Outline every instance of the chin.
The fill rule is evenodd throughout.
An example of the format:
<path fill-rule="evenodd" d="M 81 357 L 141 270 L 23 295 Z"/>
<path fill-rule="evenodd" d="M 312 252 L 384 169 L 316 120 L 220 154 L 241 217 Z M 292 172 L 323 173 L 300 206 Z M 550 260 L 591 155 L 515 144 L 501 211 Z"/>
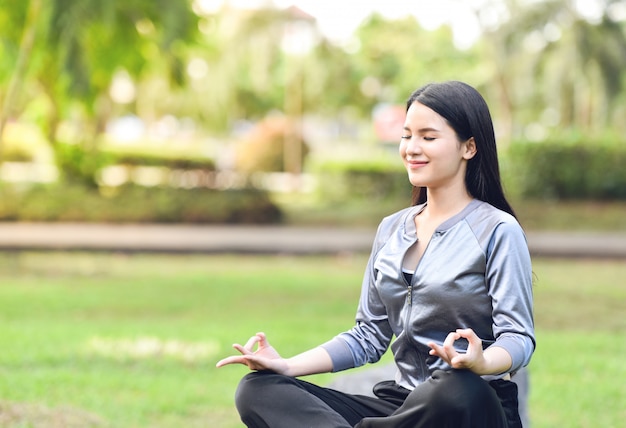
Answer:
<path fill-rule="evenodd" d="M 409 175 L 409 183 L 415 187 L 426 187 L 426 185 L 423 180 L 419 179 L 419 180 L 416 178 Z"/>

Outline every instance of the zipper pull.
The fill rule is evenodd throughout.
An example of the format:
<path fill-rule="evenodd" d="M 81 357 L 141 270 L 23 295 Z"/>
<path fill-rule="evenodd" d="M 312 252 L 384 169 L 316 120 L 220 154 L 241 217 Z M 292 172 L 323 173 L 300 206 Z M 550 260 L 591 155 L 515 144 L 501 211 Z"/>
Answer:
<path fill-rule="evenodd" d="M 407 288 L 407 301 L 406 301 L 409 306 L 412 304 L 412 287 L 410 284 Z"/>

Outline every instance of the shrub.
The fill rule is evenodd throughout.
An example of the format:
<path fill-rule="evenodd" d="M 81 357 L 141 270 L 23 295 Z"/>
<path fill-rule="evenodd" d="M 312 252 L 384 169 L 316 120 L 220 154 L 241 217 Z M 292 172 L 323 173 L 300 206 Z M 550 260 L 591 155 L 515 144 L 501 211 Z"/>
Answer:
<path fill-rule="evenodd" d="M 154 166 L 167 168 L 173 170 L 190 170 L 215 171 L 215 163 L 212 159 L 201 157 L 187 157 L 170 155 L 166 154 L 162 155 L 147 153 L 120 152 L 94 149 L 89 150 L 80 145 L 58 142 L 55 149 L 55 159 L 63 180 L 98 188 L 97 173 L 103 168 L 110 165 L 124 165 L 129 167 L 144 166 Z"/>
<path fill-rule="evenodd" d="M 578 140 L 573 142 L 561 141 L 546 141 L 542 143 L 517 142 L 512 144 L 505 156 L 507 169 L 504 174 L 508 183 L 520 196 L 530 198 L 546 198 L 570 200 L 626 200 L 626 145 L 609 142 L 594 142 Z"/>
<path fill-rule="evenodd" d="M 215 190 L 203 188 L 183 189 L 160 187 L 145 187 L 129 185 L 99 191 L 89 187 L 75 184 L 63 185 L 38 185 L 22 191 L 6 185 L 0 188 L 0 220 L 35 221 L 102 222 L 213 223 L 276 223 L 282 220 L 282 213 L 263 191 L 252 189 Z"/>
<path fill-rule="evenodd" d="M 194 157 L 177 157 L 169 155 L 159 155 L 143 153 L 121 153 L 109 152 L 110 163 L 131 166 L 150 166 L 165 167 L 171 169 L 193 169 L 211 171 L 216 171 L 214 159 Z"/>
<path fill-rule="evenodd" d="M 81 185 L 85 185 L 96 189 L 97 185 L 95 177 L 98 170 L 112 162 L 112 158 L 109 154 L 92 149 L 86 149 L 78 144 L 73 144 L 58 142 L 55 147 L 54 154 L 57 167 L 63 180 Z"/>
<path fill-rule="evenodd" d="M 266 118 L 257 124 L 247 137 L 239 144 L 236 150 L 236 169 L 244 173 L 265 172 L 278 172 L 287 171 L 292 165 L 285 165 L 285 140 L 289 134 L 293 135 L 293 142 L 300 145 L 300 153 L 299 166 L 303 165 L 309 151 L 308 147 L 296 125 L 287 118 L 282 116 L 274 115 Z"/>
<path fill-rule="evenodd" d="M 315 169 L 319 185 L 318 190 L 326 200 L 338 202 L 352 199 L 378 201 L 396 199 L 410 201 L 412 187 L 408 180 L 407 175 L 400 162 L 393 163 L 382 161 L 371 160 L 372 161 L 338 162 L 326 162 L 318 165 Z"/>

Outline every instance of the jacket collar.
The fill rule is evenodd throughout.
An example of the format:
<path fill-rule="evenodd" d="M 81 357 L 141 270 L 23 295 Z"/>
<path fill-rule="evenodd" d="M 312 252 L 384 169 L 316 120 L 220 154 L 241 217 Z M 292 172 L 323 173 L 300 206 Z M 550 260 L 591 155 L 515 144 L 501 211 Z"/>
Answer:
<path fill-rule="evenodd" d="M 442 223 L 436 228 L 435 232 L 444 232 L 452 227 L 485 202 L 473 198 L 472 201 L 465 206 L 462 210 Z M 416 236 L 415 217 L 424 210 L 427 205 L 427 202 L 415 206 L 408 210 L 407 214 L 405 215 L 403 231 L 406 236 L 414 238 Z"/>

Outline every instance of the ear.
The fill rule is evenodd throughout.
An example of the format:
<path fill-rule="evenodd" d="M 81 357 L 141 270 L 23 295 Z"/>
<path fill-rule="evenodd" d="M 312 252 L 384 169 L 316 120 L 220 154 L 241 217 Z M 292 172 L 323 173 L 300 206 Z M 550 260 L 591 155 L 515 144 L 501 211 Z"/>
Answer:
<path fill-rule="evenodd" d="M 469 139 L 464 142 L 465 149 L 463 154 L 463 158 L 467 160 L 471 159 L 476 155 L 477 151 L 476 143 L 475 142 L 474 137 L 470 137 Z"/>

